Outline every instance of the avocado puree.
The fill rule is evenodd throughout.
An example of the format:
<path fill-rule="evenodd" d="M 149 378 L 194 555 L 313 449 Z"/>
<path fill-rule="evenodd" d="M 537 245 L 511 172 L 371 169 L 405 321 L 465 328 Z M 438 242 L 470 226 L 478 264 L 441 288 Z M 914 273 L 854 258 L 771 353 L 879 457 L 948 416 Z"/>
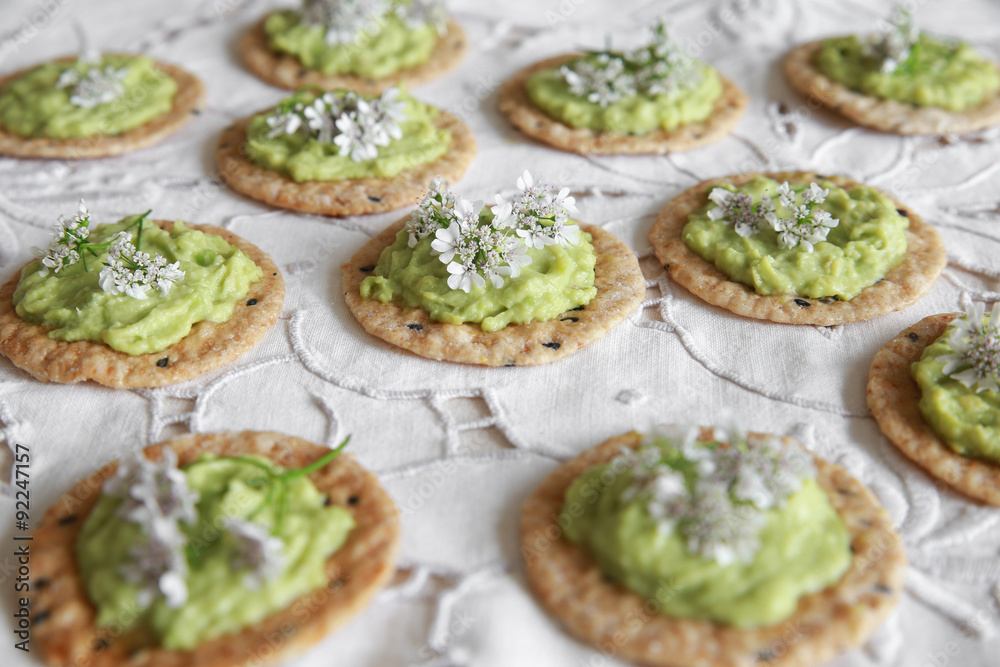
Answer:
<path fill-rule="evenodd" d="M 41 261 L 34 261 L 25 267 L 13 296 L 16 312 L 23 320 L 52 328 L 48 337 L 66 341 L 89 340 L 103 342 L 116 350 L 135 355 L 161 351 L 180 341 L 198 321 L 224 322 L 232 316 L 235 305 L 246 295 L 250 285 L 262 277 L 262 270 L 242 252 L 218 236 L 187 228 L 178 221 L 169 233 L 150 223 L 145 224 L 142 232 L 141 251 L 163 255 L 168 262 L 178 261 L 185 276 L 172 286 L 165 297 L 156 290 L 149 290 L 147 299 L 137 299 L 123 294 L 113 295 L 100 289 L 98 276 L 107 258 L 107 250 L 98 250 L 98 257 L 86 256 L 87 271 L 83 261 L 43 276 Z M 135 241 L 136 228 L 132 224 L 139 216 L 132 216 L 114 224 L 101 225 L 91 230 L 88 241 L 95 245 L 103 244 L 120 231 L 131 232 Z"/>
<path fill-rule="evenodd" d="M 270 137 L 266 113 L 255 116 L 248 126 L 247 153 L 251 160 L 262 167 L 282 172 L 298 182 L 314 180 L 327 181 L 370 177 L 389 178 L 409 169 L 433 162 L 446 153 L 451 141 L 451 133 L 434 125 L 439 110 L 421 103 L 402 91 L 399 98 L 405 102 L 406 118 L 399 123 L 402 133 L 400 139 L 391 139 L 388 146 L 378 146 L 378 156 L 371 160 L 355 161 L 348 155 L 338 153 L 338 147 L 332 142 L 323 143 L 302 133 L 286 134 Z M 316 97 L 314 93 L 302 92 L 297 95 L 307 105 Z"/>
<path fill-rule="evenodd" d="M 596 559 L 601 571 L 631 590 L 659 604 L 659 612 L 673 617 L 709 619 L 741 628 L 768 626 L 781 622 L 795 610 L 799 597 L 823 589 L 839 580 L 851 562 L 847 529 L 813 478 L 804 480 L 801 487 L 778 509 L 764 511 L 765 522 L 759 534 L 760 546 L 752 561 L 720 565 L 716 560 L 692 554 L 676 528 L 669 532 L 662 531 L 646 507 L 647 495 L 623 496 L 633 481 L 630 469 L 618 474 L 606 464 L 591 467 L 573 482 L 566 493 L 561 520 L 568 540 L 579 543 Z"/>
<path fill-rule="evenodd" d="M 320 25 L 311 25 L 301 20 L 301 15 L 295 11 L 278 11 L 267 17 L 264 27 L 271 50 L 295 56 L 307 69 L 317 70 L 326 75 L 347 74 L 376 79 L 387 77 L 402 69 L 418 66 L 428 61 L 439 39 L 438 31 L 432 24 L 412 29 L 393 12 L 389 12 L 362 31 L 355 42 L 331 45 L 326 43 L 326 29 Z"/>
<path fill-rule="evenodd" d="M 956 452 L 963 455 L 1000 463 L 1000 392 L 986 390 L 979 393 L 943 373 L 944 363 L 937 358 L 954 352 L 949 344 L 947 332 L 924 350 L 921 360 L 911 365 L 911 374 L 921 391 L 919 406 L 922 416 L 935 432 Z"/>
<path fill-rule="evenodd" d="M 326 584 L 325 559 L 342 546 L 355 521 L 342 506 L 324 507 L 325 498 L 305 476 L 290 479 L 278 535 L 283 543 L 285 566 L 280 574 L 254 590 L 243 584 L 244 572 L 232 568 L 235 547 L 225 534 L 226 518 L 249 519 L 273 527 L 277 518 L 277 495 L 269 496 L 261 468 L 234 458 L 215 458 L 209 455 L 183 469 L 190 488 L 199 493 L 197 524 L 181 528 L 188 534 L 188 599 L 182 606 L 171 609 L 161 595 L 143 610 L 137 605 L 137 587 L 123 580 L 118 570 L 129 561 L 129 549 L 142 538 L 140 525 L 115 515 L 121 499 L 103 494 L 83 525 L 76 546 L 77 560 L 88 594 L 98 608 L 97 627 L 123 625 L 151 631 L 165 649 L 188 650 L 206 640 L 236 631 L 259 621 L 286 607 L 295 599 Z M 252 457 L 268 465 L 267 458 Z"/>
<path fill-rule="evenodd" d="M 170 110 L 178 87 L 174 79 L 158 70 L 151 58 L 108 55 L 103 57 L 100 63 L 56 62 L 40 65 L 5 86 L 0 94 L 0 124 L 5 130 L 25 137 L 82 138 L 98 135 L 116 135 L 139 126 Z M 57 88 L 56 84 L 63 72 L 72 68 L 82 75 L 95 66 L 102 70 L 108 66 L 117 69 L 128 66 L 128 72 L 121 81 L 125 92 L 115 100 L 86 109 L 70 102 L 71 88 Z"/>
<path fill-rule="evenodd" d="M 503 287 L 498 289 L 488 280 L 483 287 L 472 287 L 469 292 L 449 288 L 447 267 L 431 247 L 433 236 L 421 238 L 412 249 L 408 245 L 408 232 L 404 229 L 397 233 L 396 241 L 383 251 L 372 275 L 363 280 L 360 289 L 363 298 L 373 298 L 385 303 L 395 300 L 426 310 L 433 320 L 459 324 L 467 322 L 481 323 L 482 331 L 496 331 L 507 325 L 549 320 L 575 307 L 588 304 L 596 294 L 594 269 L 597 259 L 588 233 L 580 232 L 578 245 L 565 247 L 558 244 L 527 250 L 532 262 L 521 269 L 519 276 L 507 278 Z M 489 213 L 484 213 L 482 218 L 489 219 Z"/>
<path fill-rule="evenodd" d="M 846 86 L 871 96 L 905 102 L 919 106 L 939 107 L 953 111 L 962 111 L 977 105 L 1000 88 L 1000 72 L 994 64 L 984 60 L 969 44 L 939 39 L 922 33 L 910 50 L 910 56 L 892 73 L 881 73 L 879 60 L 865 54 L 865 42 L 856 36 L 832 38 L 825 40 L 816 57 L 815 64 L 828 77 Z"/>
<path fill-rule="evenodd" d="M 706 214 L 716 204 L 710 203 L 690 215 L 682 234 L 685 245 L 732 279 L 750 286 L 759 294 L 787 293 L 815 298 L 833 297 L 848 300 L 876 282 L 901 261 L 907 249 L 905 231 L 909 225 L 908 219 L 897 212 L 894 203 L 886 196 L 871 188 L 860 186 L 845 190 L 826 181 L 819 185 L 830 192 L 820 207 L 840 220 L 839 225 L 830 229 L 826 240 L 815 244 L 813 253 L 808 253 L 800 246 L 789 249 L 780 246 L 777 233 L 771 229 L 763 229 L 747 238 L 738 235 L 733 226 L 722 220 L 713 220 Z M 763 193 L 775 198 L 776 214 L 781 218 L 789 214 L 777 201 L 777 181 L 759 177 L 738 188 L 728 185 L 720 187 L 750 195 L 755 204 Z M 793 192 L 802 191 L 808 184 L 793 184 Z"/>
<path fill-rule="evenodd" d="M 704 120 L 711 115 L 715 101 L 722 94 L 722 86 L 717 72 L 709 66 L 701 64 L 702 74 L 699 84 L 691 88 L 682 88 L 676 94 L 651 96 L 646 94 L 626 96 L 603 107 L 599 104 L 574 95 L 559 68 L 544 69 L 532 75 L 525 84 L 526 91 L 532 103 L 547 114 L 566 125 L 627 134 L 640 135 L 659 129 L 669 131 L 683 125 Z"/>

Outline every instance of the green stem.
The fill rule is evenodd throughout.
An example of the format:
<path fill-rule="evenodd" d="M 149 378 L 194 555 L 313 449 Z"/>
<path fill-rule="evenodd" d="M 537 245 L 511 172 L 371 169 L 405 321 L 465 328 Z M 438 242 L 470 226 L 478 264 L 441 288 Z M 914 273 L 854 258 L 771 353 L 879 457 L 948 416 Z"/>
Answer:
<path fill-rule="evenodd" d="M 351 436 L 347 436 L 341 444 L 313 463 L 306 467 L 285 472 L 278 476 L 280 479 L 285 480 L 293 479 L 297 477 L 306 476 L 324 467 L 340 454 L 341 451 L 348 445 Z"/>

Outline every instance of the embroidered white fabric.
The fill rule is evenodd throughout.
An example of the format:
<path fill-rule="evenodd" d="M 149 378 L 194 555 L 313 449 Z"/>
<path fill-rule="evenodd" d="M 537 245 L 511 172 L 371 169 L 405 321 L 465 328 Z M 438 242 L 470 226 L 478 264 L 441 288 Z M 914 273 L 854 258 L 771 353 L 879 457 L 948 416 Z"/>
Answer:
<path fill-rule="evenodd" d="M 208 86 L 208 108 L 189 125 L 157 147 L 116 158 L 70 162 L 0 158 L 0 280 L 6 280 L 46 242 L 53 222 L 83 197 L 99 221 L 153 208 L 153 216 L 222 225 L 270 252 L 285 274 L 288 292 L 282 318 L 260 346 L 231 366 L 185 384 L 157 390 L 129 391 L 38 383 L 0 358 L 0 478 L 7 480 L 13 443 L 30 446 L 33 520 L 78 478 L 139 447 L 187 431 L 274 429 L 331 445 L 352 433 L 351 452 L 387 486 L 403 512 L 402 576 L 349 626 L 291 665 L 320 667 L 333 655 L 348 665 L 597 665 L 617 663 L 565 635 L 526 590 L 517 537 L 520 504 L 559 462 L 615 434 L 661 421 L 716 422 L 727 409 L 751 429 L 793 435 L 815 452 L 846 467 L 879 495 L 904 536 L 912 565 L 900 609 L 867 645 L 832 662 L 836 667 L 995 665 L 1000 623 L 1000 510 L 984 508 L 937 486 L 886 443 L 864 405 L 870 359 L 883 343 L 925 315 L 958 310 L 965 299 L 1000 299 L 1000 130 L 959 137 L 896 137 L 862 129 L 825 110 L 813 110 L 784 83 L 779 60 L 790 47 L 805 40 L 873 28 L 890 3 L 855 0 L 679 0 L 667 2 L 572 0 L 451 1 L 452 11 L 471 37 L 471 53 L 455 73 L 414 91 L 419 98 L 458 113 L 475 131 L 480 152 L 456 192 L 473 199 L 511 191 L 526 166 L 544 180 L 572 187 L 583 221 L 603 226 L 629 243 L 642 258 L 649 293 L 641 308 L 602 341 L 561 362 L 542 367 L 489 369 L 433 362 L 403 353 L 365 334 L 345 309 L 338 270 L 363 242 L 407 211 L 338 220 L 270 209 L 224 188 L 215 172 L 213 154 L 218 135 L 231 121 L 277 102 L 284 93 L 259 81 L 241 65 L 233 49 L 238 35 L 275 4 L 259 0 L 175 0 L 169 3 L 135 3 L 128 0 L 21 0 L 0 4 L 0 73 L 75 51 L 74 22 L 99 49 L 142 52 L 196 72 Z M 743 319 L 707 305 L 672 283 L 652 258 L 646 235 L 656 213 L 681 190 L 705 178 L 751 169 L 786 168 L 841 173 L 893 192 L 942 231 L 950 264 L 927 297 L 909 309 L 864 323 L 826 328 L 780 326 Z M 747 114 L 731 136 L 707 148 L 663 157 L 583 157 L 544 148 L 510 128 L 496 111 L 496 89 L 511 73 L 544 57 L 581 48 L 637 45 L 660 12 L 667 12 L 682 42 L 743 87 L 753 97 Z M 918 25 L 942 34 L 963 36 L 997 62 L 1000 6 L 987 0 L 945 2 L 916 2 Z M 6 595 L 13 591 L 13 500 L 6 482 L 0 573 Z M 13 648 L 10 634 L 0 645 L 0 665 L 35 665 L 34 658 Z"/>

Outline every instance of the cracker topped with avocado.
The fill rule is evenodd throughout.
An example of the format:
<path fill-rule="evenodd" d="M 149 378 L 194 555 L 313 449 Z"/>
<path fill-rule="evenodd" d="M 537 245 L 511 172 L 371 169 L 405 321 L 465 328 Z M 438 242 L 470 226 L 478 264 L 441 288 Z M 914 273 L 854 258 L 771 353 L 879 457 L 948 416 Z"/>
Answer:
<path fill-rule="evenodd" d="M 866 640 L 899 602 L 907 567 L 902 544 L 889 516 L 869 491 L 841 468 L 810 454 L 789 438 L 753 433 L 723 433 L 716 429 L 662 427 L 645 436 L 634 432 L 612 438 L 560 466 L 544 480 L 522 507 L 520 539 L 528 580 L 539 602 L 573 634 L 604 652 L 647 665 L 677 666 L 698 665 L 801 667 L 817 665 Z"/>
<path fill-rule="evenodd" d="M 945 248 L 937 231 L 893 197 L 847 178 L 804 172 L 748 173 L 706 180 L 682 192 L 661 211 L 648 234 L 657 258 L 674 280 L 704 301 L 743 316 L 783 323 L 829 326 L 868 319 L 907 307 L 926 293 L 946 264 Z"/>
<path fill-rule="evenodd" d="M 259 342 L 278 318 L 284 299 L 284 282 L 269 255 L 232 233 L 218 227 L 148 219 L 149 211 L 113 223 L 91 226 L 91 215 L 82 200 L 76 216 L 60 219 L 56 233 L 41 257 L 27 264 L 0 288 L 0 353 L 39 380 L 71 384 L 89 380 L 115 388 L 156 387 L 191 379 L 236 359 Z"/>
<path fill-rule="evenodd" d="M 365 330 L 389 343 L 431 359 L 492 366 L 537 365 L 561 359 L 603 336 L 637 309 L 645 294 L 645 283 L 635 255 L 627 245 L 599 227 L 580 224 L 569 216 L 575 212 L 575 201 L 568 191 L 536 182 L 527 171 L 517 181 L 519 192 L 510 200 L 497 193 L 495 206 L 484 210 L 483 204 L 458 197 L 437 180 L 414 213 L 367 242 L 342 269 L 342 287 L 347 305 Z"/>
<path fill-rule="evenodd" d="M 717 141 L 732 129 L 744 113 L 748 100 L 743 91 L 707 64 L 690 58 L 670 36 L 665 21 L 661 20 L 654 29 L 652 43 L 632 51 L 624 52 L 610 50 L 557 56 L 532 65 L 514 75 L 500 90 L 498 108 L 521 133 L 558 149 L 583 154 L 662 154 L 689 149 Z"/>
<path fill-rule="evenodd" d="M 966 42 L 931 35 L 918 30 L 909 11 L 899 7 L 878 35 L 834 37 L 802 44 L 789 52 L 784 61 L 785 76 L 793 88 L 858 123 L 885 132 L 900 134 L 946 134 L 970 132 L 1000 124 L 1000 66 L 984 59 Z"/>
<path fill-rule="evenodd" d="M 1000 507 L 1000 304 L 995 304 L 988 315 L 983 304 L 968 303 L 965 313 L 941 314 L 927 317 L 902 332 L 879 350 L 871 363 L 867 393 L 868 405 L 882 432 L 895 447 L 930 474 L 964 495 L 986 504 Z"/>
<path fill-rule="evenodd" d="M 356 615 L 393 576 L 401 528 L 396 506 L 375 477 L 346 454 L 272 431 L 188 435 L 145 448 L 132 458 L 112 463 L 77 484 L 48 510 L 32 537 L 32 574 L 40 585 L 32 587 L 33 638 L 46 663 L 57 666 L 119 667 L 124 665 L 212 667 L 239 664 L 268 664 L 295 656 Z"/>
<path fill-rule="evenodd" d="M 272 108 L 236 122 L 222 133 L 216 151 L 216 160 L 222 180 L 240 193 L 272 205 L 304 212 L 336 216 L 359 215 L 396 209 L 416 203 L 433 178 L 461 179 L 475 153 L 475 139 L 468 127 L 454 115 L 420 102 L 399 88 L 391 88 L 377 96 L 367 96 L 346 90 L 327 91 L 309 85 Z"/>
<path fill-rule="evenodd" d="M 10 74 L 0 79 L 0 154 L 19 157 L 72 159 L 112 156 L 154 145 L 191 120 L 204 103 L 204 87 L 197 77 L 176 66 L 158 62 L 144 56 L 87 52 L 78 57 L 64 58 Z"/>
<path fill-rule="evenodd" d="M 442 0 L 303 0 L 300 8 L 278 11 L 266 15 L 241 38 L 237 49 L 248 68 L 263 80 L 275 86 L 295 90 L 304 85 L 315 85 L 325 89 L 347 89 L 374 96 L 396 85 L 416 86 L 441 76 L 461 63 L 468 45 L 464 30 L 448 16 Z"/>

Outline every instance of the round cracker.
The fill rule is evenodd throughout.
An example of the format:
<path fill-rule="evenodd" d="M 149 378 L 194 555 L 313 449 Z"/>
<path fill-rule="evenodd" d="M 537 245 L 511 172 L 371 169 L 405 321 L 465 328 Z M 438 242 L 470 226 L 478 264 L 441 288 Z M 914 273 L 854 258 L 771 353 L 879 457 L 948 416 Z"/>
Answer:
<path fill-rule="evenodd" d="M 598 340 L 635 310 L 645 297 L 645 281 L 634 253 L 625 243 L 600 227 L 581 225 L 582 230 L 591 234 L 596 255 L 595 276 L 596 295 L 590 303 L 545 322 L 533 321 L 526 324 L 511 324 L 497 331 L 487 333 L 476 323 L 454 324 L 435 321 L 422 308 L 410 308 L 398 302 L 383 303 L 376 299 L 363 299 L 360 294 L 360 285 L 364 278 L 372 274 L 382 252 L 395 241 L 396 235 L 407 223 L 405 217 L 367 242 L 342 269 L 342 287 L 348 307 L 367 332 L 391 344 L 430 359 L 491 366 L 538 365 L 562 359 L 582 347 Z"/>
<path fill-rule="evenodd" d="M 898 335 L 878 351 L 870 367 L 867 391 L 867 403 L 872 414 L 886 438 L 902 453 L 930 474 L 960 493 L 986 504 L 1000 507 L 1000 466 L 991 462 L 965 456 L 956 452 L 948 446 L 923 418 L 919 408 L 921 390 L 910 374 L 911 364 L 919 361 L 925 349 L 943 335 L 949 323 L 962 314 L 954 313 L 934 315 L 924 318 Z"/>
<path fill-rule="evenodd" d="M 875 97 L 851 89 L 827 77 L 814 64 L 815 58 L 825 40 L 817 40 L 800 45 L 789 52 L 784 61 L 785 77 L 793 88 L 855 122 L 885 132 L 905 135 L 920 134 L 945 134 L 971 132 L 1000 124 L 1000 90 L 995 91 L 975 107 L 962 111 L 953 111 L 936 107 L 922 107 L 903 102 Z"/>
<path fill-rule="evenodd" d="M 401 84 L 411 87 L 419 85 L 440 77 L 457 66 L 463 58 L 468 46 L 466 34 L 459 24 L 452 19 L 448 20 L 446 32 L 439 39 L 427 62 L 410 68 L 405 68 L 383 78 L 375 79 L 349 74 L 324 74 L 320 71 L 306 68 L 296 56 L 272 52 L 268 45 L 268 37 L 263 27 L 269 14 L 252 26 L 241 38 L 238 44 L 238 51 L 247 67 L 260 78 L 269 84 L 295 91 L 305 85 L 316 85 L 328 90 L 344 88 L 368 95 L 379 95 L 387 88 Z"/>
<path fill-rule="evenodd" d="M 743 630 L 708 620 L 671 617 L 657 613 L 656 600 L 647 600 L 606 578 L 586 549 L 563 538 L 559 522 L 567 487 L 588 468 L 614 459 L 623 446 L 636 448 L 642 438 L 637 432 L 611 438 L 559 467 L 536 490 L 522 508 L 520 535 L 527 577 L 540 602 L 574 635 L 595 646 L 604 654 L 664 667 L 741 667 L 760 666 L 801 667 L 822 663 L 840 652 L 863 642 L 898 603 L 906 571 L 906 560 L 901 541 L 889 517 L 869 491 L 842 468 L 816 457 L 817 481 L 848 528 L 853 558 L 849 569 L 836 585 L 800 598 L 796 610 L 788 619 L 774 626 Z M 789 438 L 781 438 L 787 446 L 799 446 Z"/>
<path fill-rule="evenodd" d="M 284 299 L 284 282 L 276 266 L 269 256 L 251 243 L 224 229 L 210 225 L 186 224 L 190 228 L 219 236 L 246 254 L 263 272 L 262 278 L 251 286 L 243 301 L 236 304 L 233 315 L 223 323 L 204 321 L 195 323 L 183 339 L 159 352 L 137 355 L 120 352 L 101 342 L 87 341 L 66 342 L 47 337 L 50 328 L 26 322 L 17 315 L 11 298 L 20 279 L 20 270 L 0 288 L 0 353 L 9 358 L 13 364 L 43 382 L 74 383 L 89 380 L 114 388 L 157 387 L 190 379 L 233 361 L 258 343 L 278 318 Z M 173 221 L 149 220 L 166 231 L 173 229 Z"/>
<path fill-rule="evenodd" d="M 418 203 L 434 178 L 439 176 L 448 182 L 455 182 L 463 176 L 476 152 L 475 138 L 471 131 L 459 118 L 440 109 L 434 125 L 451 133 L 451 142 L 447 152 L 435 161 L 410 168 L 390 178 L 369 177 L 365 178 L 298 182 L 278 171 L 257 166 L 246 154 L 247 128 L 253 115 L 240 120 L 225 129 L 216 148 L 216 161 L 221 178 L 235 190 L 247 196 L 278 207 L 309 213 L 336 216 L 359 215 L 392 210 Z"/>
<path fill-rule="evenodd" d="M 633 135 L 582 128 L 573 128 L 551 117 L 532 103 L 526 92 L 525 83 L 537 71 L 556 67 L 583 54 L 565 54 L 536 63 L 518 72 L 501 87 L 498 100 L 499 111 L 525 135 L 561 150 L 583 154 L 663 154 L 691 149 L 717 141 L 732 130 L 744 113 L 748 102 L 748 97 L 738 86 L 720 74 L 723 92 L 715 102 L 711 116 L 702 121 L 686 124 L 669 131 L 659 129 L 640 135 Z"/>
<path fill-rule="evenodd" d="M 690 214 L 707 203 L 710 187 L 722 184 L 741 185 L 761 176 L 779 181 L 802 182 L 827 180 L 845 189 L 863 185 L 846 177 L 821 175 L 812 172 L 792 171 L 788 172 L 747 173 L 706 180 L 684 191 L 663 209 L 650 230 L 649 237 L 657 257 L 672 279 L 706 302 L 743 316 L 781 323 L 828 326 L 864 320 L 905 308 L 927 292 L 946 264 L 946 252 L 938 232 L 894 197 L 885 193 L 895 204 L 900 214 L 908 217 L 910 224 L 906 231 L 907 251 L 901 263 L 887 273 L 884 279 L 864 289 L 849 301 L 810 298 L 793 294 L 758 295 L 751 287 L 732 280 L 689 248 L 682 239 L 682 232 Z"/>
<path fill-rule="evenodd" d="M 349 511 L 356 522 L 344 545 L 326 560 L 329 586 L 306 593 L 284 609 L 237 632 L 203 642 L 191 651 L 169 651 L 134 633 L 123 634 L 117 627 L 95 628 L 96 611 L 87 594 L 76 564 L 75 543 L 87 516 L 99 498 L 103 482 L 116 472 L 117 462 L 109 464 L 68 491 L 46 512 L 31 541 L 33 586 L 31 596 L 33 638 L 46 662 L 51 665 L 89 665 L 93 667 L 226 667 L 236 664 L 271 664 L 298 654 L 344 623 L 364 608 L 393 574 L 400 540 L 400 524 L 397 508 L 375 476 L 356 463 L 350 454 L 340 454 L 334 461 L 308 477 L 320 492 L 327 494 L 331 503 Z M 270 432 L 191 434 L 143 449 L 145 456 L 156 461 L 166 446 L 176 451 L 180 465 L 192 463 L 206 452 L 220 456 L 261 455 L 286 468 L 301 468 L 329 453 L 329 449 L 292 436 Z"/>
<path fill-rule="evenodd" d="M 158 143 L 184 125 L 201 112 L 205 99 L 205 90 L 201 81 L 194 75 L 176 66 L 155 61 L 156 68 L 176 81 L 177 88 L 171 109 L 141 125 L 116 135 L 100 134 L 92 137 L 57 139 L 40 137 L 36 138 L 26 137 L 7 131 L 0 127 L 0 155 L 28 158 L 47 158 L 76 159 L 114 156 L 148 147 Z M 32 66 L 0 78 L 0 91 L 8 83 L 37 67 Z M 58 59 L 54 62 L 65 62 L 76 60 L 75 56 Z"/>

